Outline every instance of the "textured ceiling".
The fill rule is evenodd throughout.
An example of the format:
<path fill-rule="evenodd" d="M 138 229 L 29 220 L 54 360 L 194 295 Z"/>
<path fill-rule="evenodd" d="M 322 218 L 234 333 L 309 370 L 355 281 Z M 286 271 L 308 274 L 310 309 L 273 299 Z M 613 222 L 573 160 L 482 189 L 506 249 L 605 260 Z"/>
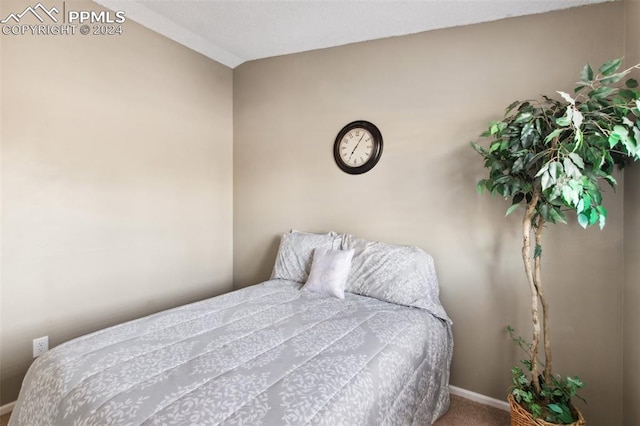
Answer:
<path fill-rule="evenodd" d="M 438 29 L 544 12 L 606 1 L 602 0 L 416 0 L 364 0 L 338 1 L 316 0 L 277 1 L 273 0 L 252 1 L 242 0 L 94 0 L 98 3 L 113 10 L 124 10 L 127 17 L 159 33 L 232 68 L 246 61 L 292 53 Z"/>

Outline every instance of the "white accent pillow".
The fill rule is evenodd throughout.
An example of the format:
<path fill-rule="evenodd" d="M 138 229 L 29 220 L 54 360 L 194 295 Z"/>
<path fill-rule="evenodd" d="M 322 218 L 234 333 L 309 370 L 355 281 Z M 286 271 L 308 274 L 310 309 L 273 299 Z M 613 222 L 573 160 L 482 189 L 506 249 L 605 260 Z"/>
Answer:
<path fill-rule="evenodd" d="M 303 289 L 326 296 L 332 296 L 340 299 L 344 299 L 344 290 L 351 266 L 354 250 L 315 249 L 311 268 L 308 279 L 304 285 Z"/>
<path fill-rule="evenodd" d="M 285 233 L 281 235 L 281 239 L 272 274 L 270 279 L 280 279 L 294 281 L 303 284 L 307 281 L 311 266 L 313 257 L 313 253 L 315 249 L 339 249 L 341 244 L 341 238 L 336 233 L 332 232 L 325 234 L 317 234 L 294 231 L 290 233 Z"/>

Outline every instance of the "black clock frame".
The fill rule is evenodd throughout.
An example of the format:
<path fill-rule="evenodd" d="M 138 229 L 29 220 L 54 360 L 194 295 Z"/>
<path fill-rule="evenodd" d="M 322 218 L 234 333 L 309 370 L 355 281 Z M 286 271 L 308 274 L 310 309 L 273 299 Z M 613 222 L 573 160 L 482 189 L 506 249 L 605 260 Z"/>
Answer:
<path fill-rule="evenodd" d="M 378 162 L 382 154 L 383 140 L 380 130 L 372 123 L 364 120 L 358 120 L 350 123 L 342 128 L 335 139 L 333 153 L 334 151 L 334 158 L 337 165 L 341 170 L 349 174 L 362 174 L 372 169 Z M 343 161 L 340 155 L 340 142 L 349 132 L 356 128 L 362 128 L 366 130 L 372 135 L 373 141 L 373 154 L 370 159 L 361 165 L 356 167 L 350 166 Z"/>

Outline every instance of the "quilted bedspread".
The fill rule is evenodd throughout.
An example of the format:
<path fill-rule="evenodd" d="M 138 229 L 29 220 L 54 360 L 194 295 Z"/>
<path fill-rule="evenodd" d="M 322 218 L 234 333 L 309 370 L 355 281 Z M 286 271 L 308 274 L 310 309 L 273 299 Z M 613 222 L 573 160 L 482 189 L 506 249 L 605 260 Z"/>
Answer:
<path fill-rule="evenodd" d="M 89 334 L 58 346 L 36 360 L 27 375 L 10 421 L 10 426 L 67 425 L 292 425 L 315 424 L 338 425 L 385 425 L 430 424 L 447 410 L 449 402 L 448 382 L 453 343 L 450 324 L 424 310 L 390 303 L 349 293 L 341 300 L 300 290 L 301 284 L 280 280 L 273 280 L 206 300 L 176 308 Z"/>

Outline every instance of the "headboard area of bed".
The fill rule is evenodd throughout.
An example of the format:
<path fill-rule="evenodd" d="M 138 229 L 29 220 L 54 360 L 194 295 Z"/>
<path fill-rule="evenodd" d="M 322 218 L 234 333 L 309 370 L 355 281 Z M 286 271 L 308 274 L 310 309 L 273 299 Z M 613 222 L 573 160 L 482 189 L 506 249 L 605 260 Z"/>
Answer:
<path fill-rule="evenodd" d="M 323 281 L 338 298 L 343 291 L 375 298 L 392 303 L 424 309 L 439 318 L 451 322 L 439 299 L 439 285 L 433 258 L 420 248 L 412 246 L 394 245 L 362 239 L 350 234 L 340 234 L 333 232 L 319 234 L 302 232 L 294 230 L 282 234 L 271 278 L 288 280 L 306 284 L 314 266 L 320 259 L 324 265 L 327 251 L 343 251 L 351 254 L 346 277 L 339 275 L 338 283 L 328 280 Z M 330 264 L 322 269 L 331 268 Z M 343 285 L 337 290 L 338 284 Z"/>

